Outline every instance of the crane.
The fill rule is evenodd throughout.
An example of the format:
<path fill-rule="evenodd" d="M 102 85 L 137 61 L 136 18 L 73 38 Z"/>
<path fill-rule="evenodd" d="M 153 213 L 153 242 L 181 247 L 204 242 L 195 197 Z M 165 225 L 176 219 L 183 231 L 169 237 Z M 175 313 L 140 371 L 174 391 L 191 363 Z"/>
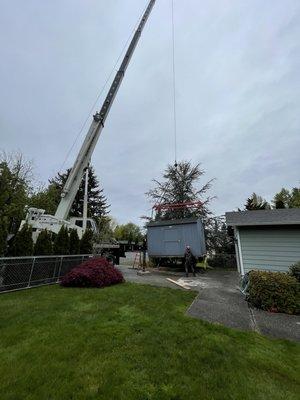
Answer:
<path fill-rule="evenodd" d="M 82 237 L 87 221 L 87 227 L 95 230 L 95 223 L 91 218 L 84 222 L 84 218 L 72 218 L 68 219 L 69 212 L 89 164 L 96 145 L 103 129 L 112 105 L 117 94 L 129 64 L 147 21 L 155 4 L 156 0 L 150 0 L 130 43 L 124 57 L 119 69 L 116 74 L 106 97 L 100 111 L 95 114 L 85 138 L 76 159 L 61 193 L 61 200 L 54 215 L 45 214 L 45 210 L 34 208 L 28 208 L 26 218 L 21 224 L 21 228 L 26 223 L 32 227 L 34 240 L 39 235 L 40 231 L 46 229 L 57 234 L 62 226 L 66 226 L 77 230 L 79 237 Z"/>

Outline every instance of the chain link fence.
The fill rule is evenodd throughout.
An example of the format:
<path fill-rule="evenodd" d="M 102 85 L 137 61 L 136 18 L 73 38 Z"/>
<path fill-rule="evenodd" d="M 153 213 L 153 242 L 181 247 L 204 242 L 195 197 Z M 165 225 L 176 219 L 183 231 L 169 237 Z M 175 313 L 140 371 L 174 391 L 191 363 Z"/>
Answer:
<path fill-rule="evenodd" d="M 72 269 L 88 258 L 92 257 L 92 255 L 69 255 L 67 256 L 47 256 L 25 257 L 10 257 L 0 258 L 0 293 L 10 291 L 51 284 L 59 282 L 60 278 L 62 277 Z"/>

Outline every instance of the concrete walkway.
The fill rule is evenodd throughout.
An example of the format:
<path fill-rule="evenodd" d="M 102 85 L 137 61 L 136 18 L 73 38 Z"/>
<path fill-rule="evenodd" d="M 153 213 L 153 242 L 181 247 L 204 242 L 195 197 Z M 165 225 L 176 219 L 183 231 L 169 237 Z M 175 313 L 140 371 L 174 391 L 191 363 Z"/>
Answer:
<path fill-rule="evenodd" d="M 195 278 L 184 278 L 183 273 L 159 272 L 152 272 L 151 275 L 143 276 L 137 275 L 137 271 L 129 268 L 126 266 L 121 266 L 120 268 L 126 280 L 132 282 L 168 287 L 175 289 L 181 288 L 165 279 L 169 277 L 182 283 L 199 292 L 199 293 L 187 311 L 190 316 L 214 323 L 222 324 L 229 327 L 244 330 L 256 331 L 256 332 L 273 337 L 286 339 L 300 341 L 300 317 L 283 314 L 271 313 L 259 310 L 249 307 L 244 297 L 238 289 L 238 275 L 236 271 L 213 270 L 199 275 Z"/>
<path fill-rule="evenodd" d="M 189 315 L 211 322 L 222 324 L 229 327 L 245 330 L 250 330 L 273 337 L 286 339 L 300 341 L 300 317 L 291 315 L 267 312 L 250 307 L 241 293 L 238 288 L 238 274 L 234 271 L 229 271 L 216 270 L 208 272 L 206 275 L 200 277 L 201 283 L 199 294 L 188 310 Z"/>

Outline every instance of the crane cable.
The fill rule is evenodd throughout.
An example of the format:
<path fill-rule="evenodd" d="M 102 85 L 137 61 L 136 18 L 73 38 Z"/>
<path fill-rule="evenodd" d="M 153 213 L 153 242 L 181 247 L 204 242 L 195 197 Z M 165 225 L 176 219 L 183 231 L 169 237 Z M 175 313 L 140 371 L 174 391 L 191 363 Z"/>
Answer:
<path fill-rule="evenodd" d="M 175 30 L 174 9 L 174 0 L 171 0 L 172 10 L 171 14 L 172 22 L 172 62 L 173 84 L 173 116 L 174 122 L 173 120 L 174 126 L 174 155 L 175 161 L 174 165 L 176 169 L 177 167 L 177 112 L 176 91 L 176 73 L 175 52 Z"/>
<path fill-rule="evenodd" d="M 67 161 L 76 144 L 84 129 L 96 106 L 103 93 L 109 82 L 114 72 L 115 72 L 120 60 L 126 50 L 129 43 L 139 24 L 141 19 L 145 12 L 146 11 L 148 2 L 147 2 L 146 6 L 145 6 L 143 11 L 139 17 L 135 25 L 122 49 L 122 50 L 113 67 L 107 78 L 104 83 L 103 87 L 101 89 L 89 111 L 87 116 L 82 125 L 72 145 L 67 153 L 65 158 L 59 170 L 59 172 L 61 172 Z"/>
<path fill-rule="evenodd" d="M 172 82 L 173 112 L 173 118 L 174 140 L 174 162 L 175 172 L 178 173 L 177 166 L 178 168 L 177 157 L 177 113 L 176 90 L 176 74 L 175 51 L 175 31 L 174 4 L 174 0 L 171 0 L 171 13 L 172 35 Z M 170 186 L 170 182 L 166 184 L 166 185 L 162 191 L 159 201 L 152 208 L 152 219 L 153 215 L 153 211 L 155 206 L 162 204 L 164 196 Z"/>

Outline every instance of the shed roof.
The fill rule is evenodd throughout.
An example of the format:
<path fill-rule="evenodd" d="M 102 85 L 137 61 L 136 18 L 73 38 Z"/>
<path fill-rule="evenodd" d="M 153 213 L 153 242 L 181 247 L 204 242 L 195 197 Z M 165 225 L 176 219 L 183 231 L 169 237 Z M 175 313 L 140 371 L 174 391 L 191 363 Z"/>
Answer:
<path fill-rule="evenodd" d="M 300 225 L 300 208 L 294 208 L 292 209 L 287 209 L 265 210 L 258 210 L 235 212 L 228 212 L 224 215 L 226 215 L 226 221 L 227 225 L 232 226 L 252 226 L 275 225 Z"/>
<path fill-rule="evenodd" d="M 199 218 L 185 218 L 187 219 L 168 220 L 164 220 L 152 221 L 147 224 L 148 227 L 159 226 L 166 226 L 177 225 L 186 224 L 197 223 L 198 219 Z"/>

